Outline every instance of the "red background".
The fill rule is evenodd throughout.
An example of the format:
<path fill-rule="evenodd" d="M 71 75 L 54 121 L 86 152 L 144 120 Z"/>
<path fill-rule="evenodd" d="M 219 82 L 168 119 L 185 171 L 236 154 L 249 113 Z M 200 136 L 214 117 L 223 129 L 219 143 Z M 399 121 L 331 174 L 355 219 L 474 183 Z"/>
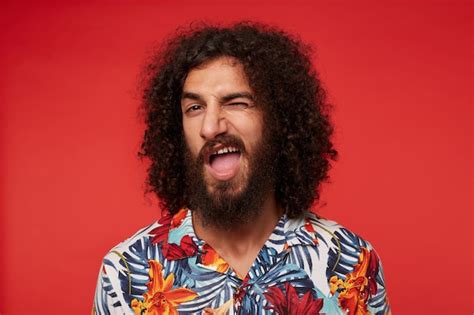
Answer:
<path fill-rule="evenodd" d="M 336 140 L 341 156 L 332 173 L 332 183 L 324 187 L 322 214 L 352 229 L 373 243 L 384 263 L 388 291 L 395 314 L 472 314 L 472 240 L 472 160 L 473 2 L 449 1 L 415 2 L 364 1 L 315 3 L 293 0 L 258 3 L 246 1 L 230 4 L 208 0 L 199 5 L 187 0 L 176 5 L 173 1 L 112 2 L 63 4 L 54 2 L 39 4 L 4 4 L 1 9 L 0 92 L 1 197 L 0 310 L 1 314 L 86 314 L 90 311 L 100 259 L 110 248 L 156 218 L 156 202 L 143 194 L 144 167 L 135 154 L 139 147 L 142 128 L 137 117 L 139 70 L 154 44 L 176 27 L 198 18 L 219 21 L 251 19 L 279 25 L 317 47 L 315 62 L 335 106 Z"/>

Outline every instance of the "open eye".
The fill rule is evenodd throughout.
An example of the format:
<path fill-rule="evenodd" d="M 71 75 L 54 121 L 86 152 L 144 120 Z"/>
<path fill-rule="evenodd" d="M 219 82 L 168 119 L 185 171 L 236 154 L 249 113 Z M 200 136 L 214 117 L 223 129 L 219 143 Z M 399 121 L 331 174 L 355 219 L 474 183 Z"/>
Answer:
<path fill-rule="evenodd" d="M 202 105 L 198 104 L 193 104 L 189 106 L 188 106 L 185 111 L 186 113 L 190 113 L 201 110 L 203 107 Z"/>

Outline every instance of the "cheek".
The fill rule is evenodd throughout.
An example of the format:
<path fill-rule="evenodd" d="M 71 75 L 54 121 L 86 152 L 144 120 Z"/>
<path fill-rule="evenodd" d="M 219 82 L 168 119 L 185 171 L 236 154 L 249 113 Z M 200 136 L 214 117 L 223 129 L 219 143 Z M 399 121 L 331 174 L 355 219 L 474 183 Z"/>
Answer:
<path fill-rule="evenodd" d="M 197 155 L 200 147 L 198 142 L 191 136 L 186 136 L 185 134 L 185 142 L 188 148 L 193 155 Z"/>
<path fill-rule="evenodd" d="M 196 156 L 199 152 L 202 146 L 201 139 L 199 135 L 199 133 L 197 133 L 184 127 L 183 133 L 184 135 L 185 143 L 192 154 Z"/>
<path fill-rule="evenodd" d="M 246 128 L 250 140 L 251 140 L 252 145 L 257 145 L 255 144 L 259 143 L 263 136 L 262 122 L 259 120 L 254 120 L 247 125 L 247 130 Z"/>
<path fill-rule="evenodd" d="M 263 129 L 263 117 L 260 112 L 254 111 L 253 112 L 241 113 L 232 118 L 234 119 L 229 119 L 239 132 L 253 138 L 261 136 Z"/>

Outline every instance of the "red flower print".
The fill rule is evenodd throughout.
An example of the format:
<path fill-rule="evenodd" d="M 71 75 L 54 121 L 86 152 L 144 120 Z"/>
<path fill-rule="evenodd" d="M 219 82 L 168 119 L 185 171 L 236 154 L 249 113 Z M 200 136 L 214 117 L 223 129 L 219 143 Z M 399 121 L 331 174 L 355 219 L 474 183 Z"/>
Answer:
<path fill-rule="evenodd" d="M 278 287 L 270 287 L 264 295 L 271 306 L 265 308 L 268 309 L 272 309 L 276 313 L 281 315 L 286 314 L 290 315 L 307 314 L 319 314 L 319 312 L 323 306 L 323 299 L 314 299 L 311 290 L 308 290 L 300 300 L 299 296 L 295 289 L 290 283 L 286 282 L 284 286 L 286 294 Z"/>
<path fill-rule="evenodd" d="M 248 275 L 244 278 L 244 279 L 241 285 L 237 289 L 233 296 L 233 299 L 236 305 L 239 306 L 242 301 L 244 297 L 247 292 L 247 288 L 250 286 L 248 282 L 249 282 L 250 279 Z"/>
<path fill-rule="evenodd" d="M 188 209 L 184 208 L 177 213 L 173 216 L 168 213 L 157 221 L 161 225 L 149 232 L 153 236 L 151 240 L 152 244 L 162 243 L 167 241 L 168 235 L 170 230 L 180 226 L 187 214 Z"/>
<path fill-rule="evenodd" d="M 188 210 L 189 209 L 184 208 L 180 210 L 172 217 L 171 224 L 170 228 L 173 229 L 180 226 L 182 222 L 185 218 L 187 214 Z"/>
<path fill-rule="evenodd" d="M 171 260 L 176 260 L 196 255 L 198 248 L 189 235 L 185 235 L 181 240 L 180 245 L 164 243 L 163 246 L 163 253 L 166 259 Z"/>
<path fill-rule="evenodd" d="M 171 216 L 165 216 L 167 217 L 162 217 L 158 222 L 163 225 L 161 225 L 154 229 L 150 231 L 150 235 L 152 235 L 151 243 L 154 244 L 162 243 L 166 241 L 167 240 L 170 228 Z"/>
<path fill-rule="evenodd" d="M 376 278 L 378 274 L 379 270 L 379 258 L 373 249 L 370 253 L 369 263 L 367 271 L 368 284 L 369 288 L 369 293 L 372 295 L 376 294 L 377 290 L 377 287 Z"/>
<path fill-rule="evenodd" d="M 305 220 L 305 224 L 304 226 L 307 231 L 313 235 L 313 243 L 317 245 L 318 243 L 318 241 L 316 237 L 316 232 L 313 225 L 310 220 L 311 219 L 307 218 Z"/>

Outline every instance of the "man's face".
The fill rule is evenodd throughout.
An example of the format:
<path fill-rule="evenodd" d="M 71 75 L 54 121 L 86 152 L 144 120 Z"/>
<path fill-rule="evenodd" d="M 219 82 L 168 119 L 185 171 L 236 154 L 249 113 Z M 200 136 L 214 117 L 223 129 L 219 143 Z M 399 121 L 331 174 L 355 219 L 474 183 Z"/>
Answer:
<path fill-rule="evenodd" d="M 232 185 L 232 191 L 236 193 L 241 192 L 248 180 L 249 174 L 249 161 L 256 146 L 262 136 L 262 111 L 254 104 L 253 93 L 248 83 L 241 64 L 230 58 L 222 57 L 189 72 L 184 84 L 181 105 L 183 116 L 183 125 L 186 142 L 191 153 L 196 158 L 201 154 L 204 160 L 204 178 L 209 194 L 214 193 L 219 185 L 226 182 Z"/>
<path fill-rule="evenodd" d="M 263 129 L 263 110 L 254 103 L 253 92 L 249 85 L 241 64 L 234 59 L 222 56 L 190 71 L 184 83 L 181 104 L 184 135 L 187 147 L 187 170 L 188 184 L 196 202 L 202 211 L 223 212 L 219 215 L 231 216 L 233 211 L 236 217 L 246 215 L 246 207 L 258 207 L 267 186 L 271 185 L 272 159 L 271 147 Z"/>

